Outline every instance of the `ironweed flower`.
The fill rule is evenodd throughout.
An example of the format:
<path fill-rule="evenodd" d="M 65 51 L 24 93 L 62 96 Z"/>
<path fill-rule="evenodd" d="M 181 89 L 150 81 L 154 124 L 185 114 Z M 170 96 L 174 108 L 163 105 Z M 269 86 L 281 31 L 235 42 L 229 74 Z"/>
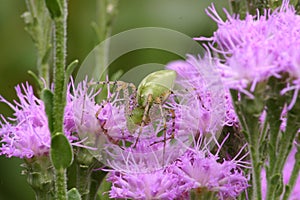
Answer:
<path fill-rule="evenodd" d="M 50 132 L 48 126 L 48 122 L 43 101 L 37 98 L 34 94 L 32 86 L 27 83 L 16 86 L 15 88 L 19 102 L 14 99 L 14 103 L 11 103 L 1 96 L 0 97 L 0 101 L 8 105 L 14 112 L 14 117 L 9 117 L 5 118 L 2 114 L 0 124 L 1 125 L 0 132 L 0 136 L 2 145 L 0 148 L 0 155 L 5 155 L 9 157 L 30 158 L 37 156 L 41 156 L 48 155 L 50 148 L 50 143 L 51 139 Z M 78 138 L 71 135 L 73 130 L 73 126 L 69 122 L 65 121 L 64 130 L 66 135 L 68 139 L 72 142 Z M 65 114 L 65 117 L 69 115 L 68 110 Z"/>
<path fill-rule="evenodd" d="M 196 148 L 192 148 L 175 161 L 164 168 L 156 171 L 137 173 L 123 172 L 116 170 L 110 170 L 109 176 L 107 180 L 112 183 L 112 187 L 109 193 L 111 198 L 153 199 L 190 199 L 189 191 L 195 189 L 198 191 L 206 191 L 215 192 L 218 196 L 219 199 L 231 199 L 240 195 L 248 186 L 248 180 L 244 175 L 241 169 L 242 168 L 250 163 L 242 161 L 243 157 L 239 160 L 224 160 L 220 162 L 219 156 L 211 154 L 205 144 L 202 149 Z M 131 163 L 133 168 L 139 164 Z"/>
<path fill-rule="evenodd" d="M 288 73 L 294 80 L 292 86 L 288 86 L 288 90 L 295 90 L 296 96 L 299 89 L 300 77 L 300 43 L 299 39 L 300 35 L 300 17 L 292 6 L 289 6 L 289 1 L 285 0 L 280 8 L 273 11 L 267 9 L 262 13 L 257 12 L 256 17 L 249 14 L 243 20 L 236 16 L 232 16 L 225 10 L 227 18 L 226 21 L 222 20 L 213 5 L 206 10 L 207 14 L 217 23 L 218 27 L 211 38 L 200 37 L 195 39 L 202 41 L 210 41 L 209 46 L 217 53 L 221 54 L 224 58 L 218 66 L 226 83 L 230 88 L 236 89 L 251 96 L 247 89 L 250 85 L 250 92 L 254 91 L 256 84 L 266 80 L 272 76 L 280 78 L 282 73 Z"/>
<path fill-rule="evenodd" d="M 235 113 L 229 92 L 229 91 L 224 88 L 219 76 L 216 71 L 216 63 L 208 52 L 203 58 L 199 57 L 197 58 L 193 56 L 189 55 L 186 61 L 176 61 L 169 63 L 166 67 L 167 69 L 171 69 L 176 71 L 179 77 L 177 81 L 179 85 L 190 90 L 189 92 L 193 93 L 194 97 L 198 98 L 198 102 L 200 103 L 200 110 L 196 110 L 193 106 L 189 106 L 191 114 L 195 112 L 193 116 L 195 121 L 197 119 L 199 120 L 199 124 L 198 128 L 203 129 L 199 132 L 215 132 L 219 130 L 221 125 L 226 125 L 228 126 L 237 125 L 238 119 Z"/>
<path fill-rule="evenodd" d="M 204 188 L 217 193 L 220 199 L 226 199 L 236 197 L 248 187 L 247 180 L 239 167 L 243 167 L 244 162 L 240 160 L 225 161 L 219 162 L 219 156 L 211 154 L 208 149 L 209 143 L 201 145 L 196 144 L 194 149 L 188 151 L 182 148 L 183 155 L 178 154 L 170 156 L 173 149 L 166 149 L 164 153 L 167 160 L 166 165 L 162 168 L 158 169 L 152 166 L 159 166 L 160 158 L 153 148 L 149 148 L 148 142 L 144 141 L 134 150 L 138 154 L 122 152 L 122 156 L 125 164 L 120 166 L 116 164 L 112 165 L 114 170 L 111 169 L 108 181 L 112 182 L 112 188 L 110 192 L 110 198 L 117 198 L 150 199 L 189 199 L 189 191 L 198 188 Z M 209 55 L 203 58 L 196 58 L 191 56 L 185 61 L 176 61 L 168 64 L 166 68 L 176 71 L 178 76 L 176 80 L 177 86 L 173 96 L 180 99 L 177 103 L 170 101 L 164 108 L 173 109 L 175 114 L 175 121 L 169 120 L 167 124 L 167 129 L 172 128 L 171 124 L 175 122 L 177 135 L 190 135 L 189 139 L 193 138 L 197 138 L 207 142 L 206 133 L 211 133 L 211 140 L 216 141 L 216 134 L 224 124 L 234 126 L 237 122 L 237 118 L 234 113 L 229 94 L 225 95 L 225 89 L 223 88 L 217 73 L 210 69 L 214 68 L 214 63 Z M 147 162 L 139 156 L 143 153 L 148 153 Z M 148 171 L 144 171 L 139 168 L 148 168 Z M 176 156 L 176 160 L 168 158 Z M 159 133 L 162 129 L 159 129 L 155 134 Z M 146 131 L 141 133 L 146 135 Z M 217 145 L 219 148 L 223 145 Z M 109 162 L 114 162 L 114 159 Z"/>
<path fill-rule="evenodd" d="M 227 199 L 234 198 L 240 195 L 248 186 L 248 180 L 244 175 L 240 167 L 234 159 L 230 161 L 226 160 L 219 162 L 219 157 L 208 152 L 198 150 L 197 152 L 188 152 L 179 158 L 174 165 L 174 172 L 181 177 L 182 181 L 185 185 L 187 190 L 196 189 L 199 191 L 203 190 L 213 192 L 217 192 L 219 199 Z"/>
<path fill-rule="evenodd" d="M 179 197 L 184 195 L 184 184 L 176 174 L 168 172 L 168 170 L 159 170 L 149 173 L 132 173 L 134 174 L 126 173 L 122 173 L 117 171 L 113 171 L 109 173 L 107 180 L 112 182 L 112 187 L 109 193 L 110 198 L 124 198 L 150 200 L 154 199 L 171 200 Z"/>

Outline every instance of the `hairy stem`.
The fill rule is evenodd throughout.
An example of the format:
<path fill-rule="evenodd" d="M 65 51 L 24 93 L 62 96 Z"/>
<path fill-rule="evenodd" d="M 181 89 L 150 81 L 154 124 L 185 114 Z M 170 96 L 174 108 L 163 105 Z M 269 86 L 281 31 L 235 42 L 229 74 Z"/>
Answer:
<path fill-rule="evenodd" d="M 56 183 L 55 181 L 56 189 L 56 198 L 59 200 L 67 200 L 67 195 L 66 178 L 66 170 L 62 168 L 58 170 L 56 170 Z"/>
<path fill-rule="evenodd" d="M 67 13 L 67 0 L 60 0 L 61 6 L 63 11 L 61 16 L 54 19 L 55 25 L 55 57 L 54 80 L 55 87 L 54 92 L 54 98 L 53 107 L 54 123 L 53 121 L 54 129 L 53 133 L 63 132 L 63 120 L 64 110 L 66 99 L 64 89 L 65 79 L 66 51 L 66 38 L 67 34 L 66 31 L 67 23 L 66 25 Z"/>

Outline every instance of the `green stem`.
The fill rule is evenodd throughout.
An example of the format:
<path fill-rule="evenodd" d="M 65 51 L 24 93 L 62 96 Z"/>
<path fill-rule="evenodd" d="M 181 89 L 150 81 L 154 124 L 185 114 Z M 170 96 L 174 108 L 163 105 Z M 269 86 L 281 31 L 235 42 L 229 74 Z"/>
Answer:
<path fill-rule="evenodd" d="M 256 145 L 249 145 L 250 147 L 250 156 L 252 163 L 252 169 L 253 169 L 252 173 L 253 193 L 252 199 L 254 200 L 258 200 L 262 199 L 261 186 L 261 166 L 259 157 L 259 153 L 258 149 Z"/>
<path fill-rule="evenodd" d="M 269 125 L 268 146 L 268 166 L 266 166 L 267 188 L 267 195 L 266 195 L 268 199 L 275 199 L 279 197 L 281 192 L 282 186 L 282 178 L 281 174 L 283 166 L 279 166 L 280 159 L 278 159 L 278 152 L 280 152 L 283 145 L 286 141 L 286 135 L 282 134 L 282 130 L 280 128 L 282 121 L 280 120 L 283 109 L 289 96 L 285 95 L 279 95 L 282 90 L 286 87 L 287 77 L 284 73 L 280 79 L 274 77 L 270 77 L 267 84 L 266 95 L 266 100 L 267 112 L 266 121 Z"/>
<path fill-rule="evenodd" d="M 65 93 L 64 89 L 65 79 L 66 51 L 66 30 L 67 8 L 67 4 L 66 0 L 60 0 L 63 12 L 62 11 L 62 16 L 55 18 L 54 23 L 55 21 L 55 61 L 54 78 L 54 82 L 55 86 L 54 93 L 53 110 L 54 120 L 53 124 L 54 129 L 53 133 L 63 132 L 63 121 L 64 109 L 66 101 Z"/>
<path fill-rule="evenodd" d="M 66 170 L 62 168 L 58 170 L 56 170 L 56 183 L 55 181 L 56 189 L 56 196 L 57 200 L 67 200 L 67 195 L 66 178 Z"/>
<path fill-rule="evenodd" d="M 261 134 L 260 125 L 259 117 L 264 109 L 264 99 L 263 92 L 265 89 L 265 83 L 261 83 L 257 85 L 255 92 L 254 90 L 255 99 L 252 99 L 247 96 L 243 94 L 239 94 L 238 91 L 231 90 L 231 95 L 233 100 L 236 113 L 238 116 L 240 124 L 246 139 L 249 145 L 249 151 L 251 160 L 252 168 L 252 186 L 250 194 L 253 200 L 258 200 L 262 199 L 261 186 L 261 174 L 260 176 L 261 170 L 262 162 L 260 154 L 260 146 L 261 148 L 260 142 Z"/>
<path fill-rule="evenodd" d="M 54 74 L 54 84 L 53 109 L 53 129 L 52 136 L 59 132 L 63 132 L 63 123 L 64 109 L 66 102 L 66 98 L 65 96 L 66 92 L 64 91 L 65 87 L 65 79 L 66 57 L 66 38 L 67 34 L 66 30 L 67 24 L 66 22 L 67 18 L 67 0 L 59 0 L 60 5 L 62 10 L 62 15 L 54 18 L 55 31 L 54 38 L 55 44 L 54 49 L 55 47 L 54 56 L 55 61 Z M 57 200 L 66 200 L 67 198 L 66 169 L 61 168 L 56 170 L 56 183 L 55 181 Z"/>

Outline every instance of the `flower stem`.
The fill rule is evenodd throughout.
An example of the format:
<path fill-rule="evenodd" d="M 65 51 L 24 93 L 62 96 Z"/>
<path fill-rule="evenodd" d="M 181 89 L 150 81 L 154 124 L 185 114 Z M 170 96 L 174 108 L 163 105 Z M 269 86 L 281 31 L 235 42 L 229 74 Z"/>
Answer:
<path fill-rule="evenodd" d="M 54 19 L 55 25 L 55 57 L 54 82 L 55 87 L 54 91 L 54 95 L 53 110 L 54 120 L 53 124 L 54 129 L 53 133 L 63 132 L 63 121 L 64 109 L 66 101 L 65 93 L 64 89 L 65 79 L 66 51 L 66 30 L 67 24 L 66 26 L 67 12 L 67 0 L 60 0 L 61 6 L 63 11 L 61 16 Z"/>
<path fill-rule="evenodd" d="M 262 159 L 260 155 L 260 142 L 261 134 L 259 118 L 264 109 L 264 99 L 263 92 L 265 89 L 265 85 L 263 84 L 259 84 L 254 92 L 255 98 L 253 99 L 244 94 L 239 94 L 239 92 L 235 90 L 231 90 L 231 95 L 234 102 L 234 107 L 239 119 L 240 125 L 241 123 L 242 130 L 249 145 L 250 156 L 252 165 L 252 186 L 250 194 L 252 194 L 251 198 L 254 200 L 258 200 L 262 199 L 261 186 L 261 180 L 260 176 L 262 164 Z"/>
<path fill-rule="evenodd" d="M 54 70 L 54 83 L 55 89 L 54 87 L 53 106 L 53 129 L 52 136 L 59 132 L 63 133 L 63 123 L 64 109 L 66 102 L 66 98 L 65 96 L 66 92 L 64 91 L 65 87 L 65 83 L 66 53 L 66 38 L 67 34 L 66 30 L 67 24 L 66 22 L 68 13 L 67 6 L 67 0 L 58 0 L 61 7 L 62 14 L 58 17 L 54 16 L 55 33 L 54 34 L 54 63 L 55 61 Z M 66 200 L 67 198 L 66 169 L 62 168 L 55 169 L 56 179 L 55 183 L 56 189 L 56 196 L 58 200 Z"/>
<path fill-rule="evenodd" d="M 56 198 L 59 200 L 67 200 L 67 195 L 66 178 L 66 170 L 62 168 L 58 170 L 56 170 L 56 179 L 55 183 L 56 187 Z"/>
<path fill-rule="evenodd" d="M 249 145 L 250 147 L 250 156 L 252 163 L 252 169 L 253 169 L 252 173 L 253 193 L 252 199 L 254 200 L 258 200 L 262 199 L 261 186 L 261 166 L 259 156 L 259 152 L 257 146 L 258 145 Z"/>

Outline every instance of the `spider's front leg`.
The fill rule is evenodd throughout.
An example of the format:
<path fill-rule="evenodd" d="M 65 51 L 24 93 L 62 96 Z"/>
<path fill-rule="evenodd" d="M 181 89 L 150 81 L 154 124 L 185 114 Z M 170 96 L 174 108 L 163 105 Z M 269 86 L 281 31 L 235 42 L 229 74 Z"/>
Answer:
<path fill-rule="evenodd" d="M 146 106 L 145 106 L 141 121 L 141 123 L 139 129 L 138 135 L 137 137 L 134 145 L 133 148 L 135 148 L 139 140 L 140 136 L 142 132 L 143 127 L 146 125 L 147 121 L 149 121 L 149 114 L 150 106 L 152 103 L 153 99 L 152 94 L 149 94 L 147 98 Z M 137 109 L 139 109 L 138 107 Z"/>

